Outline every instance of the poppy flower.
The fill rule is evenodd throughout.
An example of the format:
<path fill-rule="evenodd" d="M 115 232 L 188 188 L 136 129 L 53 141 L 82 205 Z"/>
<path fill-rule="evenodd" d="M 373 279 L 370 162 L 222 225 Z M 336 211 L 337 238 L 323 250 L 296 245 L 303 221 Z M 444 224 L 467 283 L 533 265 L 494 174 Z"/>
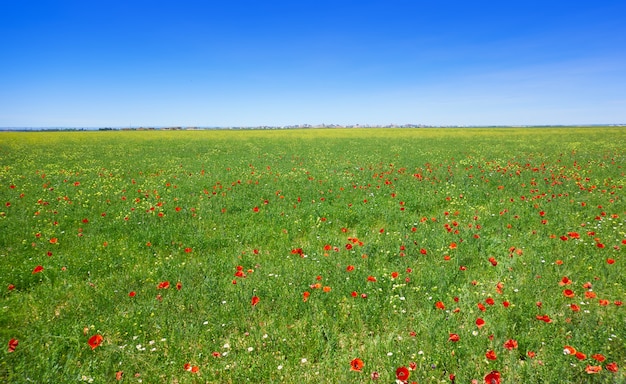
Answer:
<path fill-rule="evenodd" d="M 251 304 L 252 306 L 256 306 L 260 301 L 260 298 L 256 296 L 253 296 L 251 300 Z"/>
<path fill-rule="evenodd" d="M 593 359 L 599 362 L 602 362 L 606 360 L 605 356 L 601 354 L 595 354 L 591 356 Z"/>
<path fill-rule="evenodd" d="M 500 373 L 497 371 L 492 371 L 484 377 L 484 380 L 485 384 L 500 384 Z"/>
<path fill-rule="evenodd" d="M 179 280 L 179 282 L 177 282 L 176 287 L 177 290 L 181 290 L 182 288 L 182 284 Z"/>
<path fill-rule="evenodd" d="M 349 264 L 346 268 L 346 271 L 349 272 L 353 271 L 354 270 L 354 266 L 350 265 Z"/>
<path fill-rule="evenodd" d="M 577 351 L 576 350 L 574 347 L 567 345 L 565 347 L 564 345 L 563 353 L 566 355 L 572 355 L 576 354 Z"/>
<path fill-rule="evenodd" d="M 117 371 L 116 374 L 116 380 L 118 381 L 122 380 L 123 375 L 123 371 Z"/>
<path fill-rule="evenodd" d="M 450 333 L 449 336 L 448 341 L 454 342 L 458 342 L 460 339 L 459 335 L 454 333 Z"/>
<path fill-rule="evenodd" d="M 594 366 L 588 365 L 585 369 L 586 373 L 591 374 L 599 373 L 602 369 L 602 367 L 600 366 Z"/>
<path fill-rule="evenodd" d="M 589 291 L 585 292 L 585 297 L 589 299 L 592 299 L 596 297 L 596 293 L 592 291 Z"/>
<path fill-rule="evenodd" d="M 8 286 L 8 290 L 11 291 L 15 289 L 15 285 L 13 284 L 9 284 Z"/>
<path fill-rule="evenodd" d="M 303 294 L 303 302 L 306 302 L 308 299 L 310 295 L 310 292 L 306 291 Z"/>
<path fill-rule="evenodd" d="M 410 375 L 410 371 L 404 366 L 402 366 L 398 368 L 397 369 L 395 373 L 396 373 L 396 378 L 402 382 L 407 381 Z"/>
<path fill-rule="evenodd" d="M 370 275 L 370 276 L 367 277 L 367 281 L 370 282 L 375 282 L 378 280 L 375 277 Z"/>
<path fill-rule="evenodd" d="M 616 363 L 615 362 L 611 362 L 613 363 L 610 363 L 605 366 L 607 370 L 614 373 L 618 371 L 618 367 Z"/>
<path fill-rule="evenodd" d="M 157 289 L 168 289 L 170 285 L 169 281 L 163 281 L 158 284 Z"/>
<path fill-rule="evenodd" d="M 486 309 L 486 308 L 482 303 L 478 303 L 477 305 L 479 309 L 479 310 L 484 312 Z"/>
<path fill-rule="evenodd" d="M 485 324 L 485 321 L 481 318 L 477 318 L 477 321 L 476 319 L 475 323 L 478 328 L 482 328 Z"/>
<path fill-rule="evenodd" d="M 445 309 L 445 306 L 443 302 L 439 301 L 438 300 L 435 304 L 436 308 L 443 310 Z"/>
<path fill-rule="evenodd" d="M 19 343 L 17 339 L 12 338 L 12 339 L 9 340 L 8 345 L 8 351 L 9 353 L 14 352 Z"/>
<path fill-rule="evenodd" d="M 88 340 L 88 343 L 92 349 L 93 350 L 98 347 L 101 343 L 103 339 L 102 335 L 98 334 L 97 334 L 93 336 Z"/>
<path fill-rule="evenodd" d="M 563 295 L 568 298 L 574 298 L 575 296 L 574 292 L 573 291 L 569 289 L 565 289 L 563 292 Z"/>
<path fill-rule="evenodd" d="M 355 358 L 350 362 L 351 370 L 359 372 L 363 368 L 364 364 L 361 358 Z"/>
<path fill-rule="evenodd" d="M 485 303 L 491 306 L 493 306 L 495 303 L 494 299 L 490 297 L 485 300 Z"/>
<path fill-rule="evenodd" d="M 585 360 L 587 358 L 586 354 L 583 353 L 579 351 L 575 353 L 575 357 L 579 360 Z"/>
<path fill-rule="evenodd" d="M 394 279 L 398 277 L 399 276 L 398 272 L 392 272 L 391 275 L 392 279 Z"/>
<path fill-rule="evenodd" d="M 504 343 L 503 347 L 509 350 L 512 350 L 518 347 L 518 345 L 517 341 L 513 339 L 509 339 Z"/>
<path fill-rule="evenodd" d="M 129 292 L 128 296 L 131 297 L 131 298 L 136 296 L 136 292 L 134 291 L 130 291 L 132 292 Z"/>
<path fill-rule="evenodd" d="M 564 276 L 559 283 L 560 286 L 568 285 L 572 283 L 572 281 L 566 276 Z"/>
<path fill-rule="evenodd" d="M 43 266 L 39 265 L 37 266 L 33 269 L 32 274 L 35 274 L 43 271 L 44 270 Z"/>
<path fill-rule="evenodd" d="M 496 360 L 497 358 L 495 351 L 491 350 L 489 350 L 485 355 L 485 357 L 489 360 Z"/>

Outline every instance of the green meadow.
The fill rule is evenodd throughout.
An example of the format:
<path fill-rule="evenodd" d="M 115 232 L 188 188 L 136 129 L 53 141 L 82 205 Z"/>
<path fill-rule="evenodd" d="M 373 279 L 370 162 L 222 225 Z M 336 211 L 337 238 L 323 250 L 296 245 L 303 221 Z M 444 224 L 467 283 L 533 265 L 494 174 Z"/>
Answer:
<path fill-rule="evenodd" d="M 406 129 L 326 129 L 255 131 L 0 132 L 0 381 L 10 383 L 243 383 L 626 383 L 626 225 L 626 130 L 618 128 L 580 128 Z"/>

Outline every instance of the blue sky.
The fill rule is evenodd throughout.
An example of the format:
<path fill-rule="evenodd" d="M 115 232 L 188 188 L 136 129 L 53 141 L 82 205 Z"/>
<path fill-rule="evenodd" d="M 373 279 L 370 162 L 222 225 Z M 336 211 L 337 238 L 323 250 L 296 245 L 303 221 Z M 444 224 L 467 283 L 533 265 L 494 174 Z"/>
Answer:
<path fill-rule="evenodd" d="M 310 124 L 346 124 L 516 125 L 626 123 L 626 1 L 424 1 L 394 0 L 190 1 L 131 0 L 127 1 L 4 1 L 0 1 L 0 127 L 244 126 Z"/>

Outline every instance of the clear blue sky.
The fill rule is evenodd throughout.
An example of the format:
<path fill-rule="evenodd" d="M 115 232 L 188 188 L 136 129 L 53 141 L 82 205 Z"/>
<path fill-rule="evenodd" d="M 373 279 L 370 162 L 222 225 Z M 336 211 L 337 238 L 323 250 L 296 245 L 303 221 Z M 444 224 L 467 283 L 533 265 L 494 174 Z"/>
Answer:
<path fill-rule="evenodd" d="M 626 1 L 476 1 L 358 0 L 222 1 L 98 0 L 18 1 L 0 0 L 0 127 L 197 126 L 241 126 L 311 124 L 377 124 L 486 125 L 626 123 Z"/>

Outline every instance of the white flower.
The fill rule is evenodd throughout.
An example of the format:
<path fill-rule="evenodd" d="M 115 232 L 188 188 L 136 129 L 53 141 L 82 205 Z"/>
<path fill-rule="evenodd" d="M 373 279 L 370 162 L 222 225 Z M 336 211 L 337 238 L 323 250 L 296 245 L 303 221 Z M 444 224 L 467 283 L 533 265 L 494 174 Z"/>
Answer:
<path fill-rule="evenodd" d="M 307 363 L 307 359 L 306 358 L 302 358 L 301 361 L 302 365 L 303 364 Z"/>

